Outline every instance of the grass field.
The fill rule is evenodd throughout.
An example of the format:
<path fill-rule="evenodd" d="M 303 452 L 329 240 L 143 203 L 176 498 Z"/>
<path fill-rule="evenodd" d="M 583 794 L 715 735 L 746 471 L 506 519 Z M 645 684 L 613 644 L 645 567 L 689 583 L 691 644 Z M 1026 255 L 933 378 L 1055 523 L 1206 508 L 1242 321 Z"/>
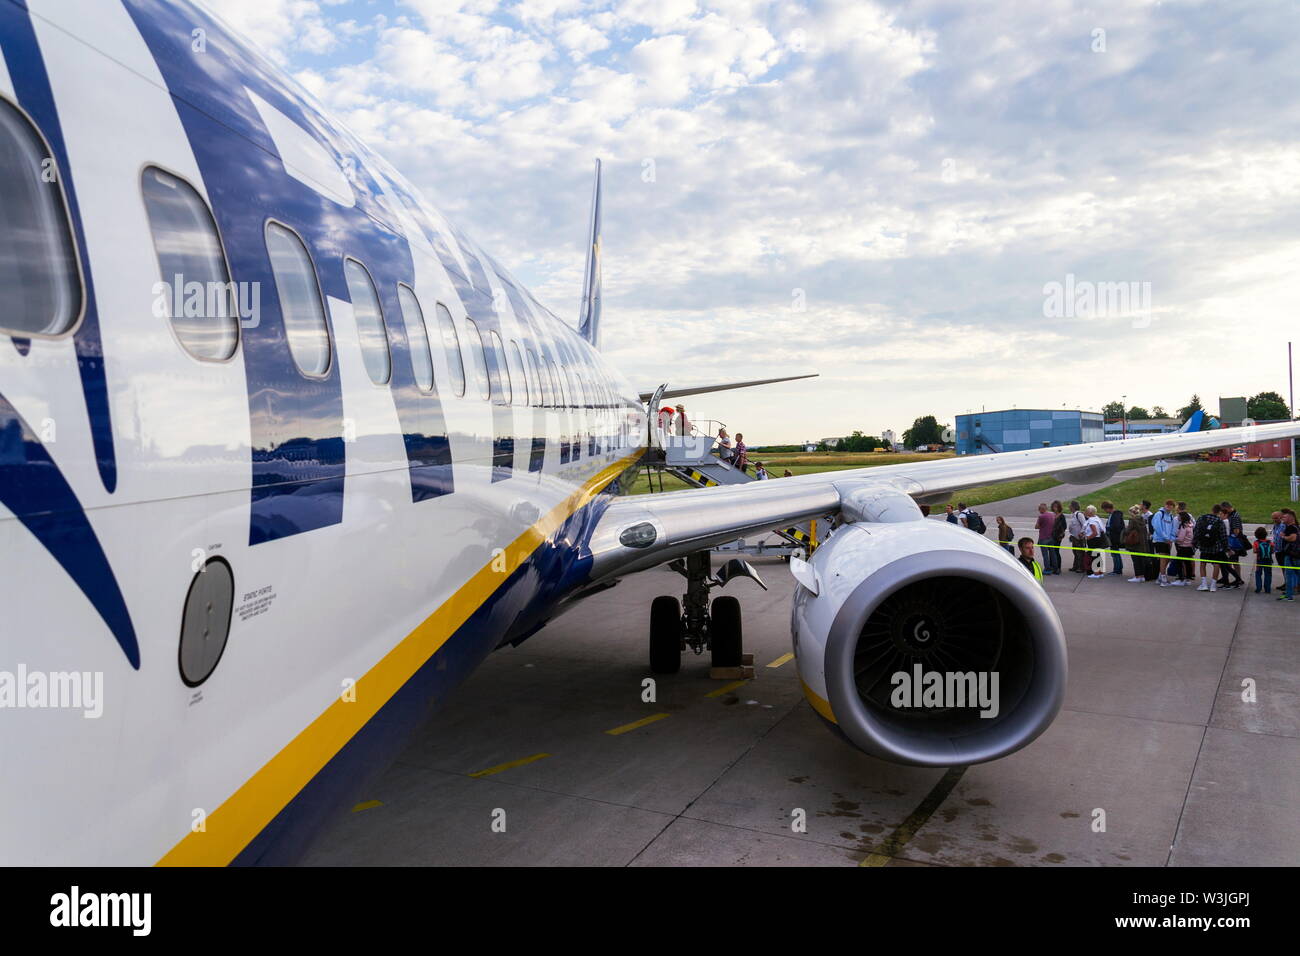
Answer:
<path fill-rule="evenodd" d="M 898 454 L 846 453 L 823 452 L 819 453 L 784 453 L 756 458 L 751 457 L 749 461 L 762 460 L 773 478 L 781 476 L 786 469 L 795 475 L 941 459 L 955 457 L 949 453 L 921 454 Z M 694 487 L 670 475 L 664 475 L 662 488 L 665 492 Z M 642 494 L 651 492 L 646 474 L 643 470 L 629 490 L 629 494 Z M 654 491 L 659 492 L 659 483 L 656 477 Z"/>
<path fill-rule="evenodd" d="M 1167 473 L 1166 489 L 1174 489 L 1176 480 L 1183 491 L 1161 491 L 1158 475 L 1116 483 L 1089 496 L 1090 501 L 1100 502 L 1104 498 L 1126 502 L 1125 506 L 1145 498 L 1162 501 L 1171 495 L 1198 508 L 1214 501 L 1231 500 L 1245 516 L 1248 512 L 1246 501 L 1255 499 L 1252 488 L 1259 484 L 1258 503 L 1265 517 L 1285 499 L 1287 466 L 1283 463 L 1264 463 L 1264 469 L 1281 468 L 1280 484 L 1269 472 L 1244 474 L 1243 469 L 1259 463 L 1205 463 L 1178 467 Z M 759 457 L 775 478 L 787 469 L 795 475 L 953 458 L 951 453 L 907 454 L 814 452 L 810 453 L 781 453 Z M 1050 477 L 1039 477 L 999 484 L 970 487 L 954 493 L 952 502 L 962 501 L 973 507 L 1026 494 L 1049 491 L 1061 483 Z M 694 487 L 670 475 L 663 475 L 663 491 L 668 492 Z M 647 476 L 643 470 L 630 489 L 630 494 L 645 494 L 651 491 Z M 1120 471 L 1152 466 L 1153 459 L 1122 464 Z M 653 491 L 660 491 L 657 479 Z M 1244 516 L 1247 521 L 1262 520 Z M 933 510 L 942 512 L 942 505 Z"/>
<path fill-rule="evenodd" d="M 1186 501 L 1194 517 L 1207 512 L 1212 504 L 1229 500 L 1240 513 L 1244 522 L 1268 522 L 1272 509 L 1289 505 L 1289 462 L 1230 462 L 1198 463 L 1176 467 L 1167 472 L 1163 487 L 1157 474 L 1117 482 L 1088 495 L 1084 504 L 1095 504 L 1106 498 L 1125 508 L 1146 498 L 1158 506 L 1167 498 Z"/>

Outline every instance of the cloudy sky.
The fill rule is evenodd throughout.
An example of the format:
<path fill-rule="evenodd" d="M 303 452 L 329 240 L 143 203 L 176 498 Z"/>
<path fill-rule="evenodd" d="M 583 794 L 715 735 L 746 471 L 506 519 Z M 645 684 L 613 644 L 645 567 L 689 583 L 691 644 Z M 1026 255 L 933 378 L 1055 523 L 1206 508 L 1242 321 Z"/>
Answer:
<path fill-rule="evenodd" d="M 777 3 L 680 0 L 222 0 L 215 8 L 277 60 L 563 317 L 577 316 L 593 157 L 605 160 L 603 349 L 639 385 L 745 379 L 816 370 L 820 379 L 687 400 L 698 417 L 720 419 L 758 444 L 907 427 L 919 414 L 947 423 L 966 409 L 1099 407 L 1125 393 L 1130 404 L 1178 408 L 1196 391 L 1213 411 L 1219 397 L 1286 389 L 1286 342 L 1300 331 L 1300 8 L 1293 2 L 864 2 Z"/>

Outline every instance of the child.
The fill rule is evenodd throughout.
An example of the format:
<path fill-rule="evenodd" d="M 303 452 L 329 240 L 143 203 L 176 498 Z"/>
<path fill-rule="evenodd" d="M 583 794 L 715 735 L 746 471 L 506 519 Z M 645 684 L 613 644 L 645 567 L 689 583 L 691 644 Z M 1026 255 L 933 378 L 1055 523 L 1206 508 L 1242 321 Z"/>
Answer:
<path fill-rule="evenodd" d="M 1255 579 L 1255 593 L 1261 593 L 1261 585 L 1265 594 L 1271 593 L 1271 589 L 1273 558 L 1273 545 L 1265 528 L 1259 526 L 1254 533 L 1255 541 L 1252 546 L 1256 556 Z"/>
<path fill-rule="evenodd" d="M 1014 538 L 1014 534 L 1013 530 L 1006 522 L 1002 516 L 997 516 L 996 520 L 998 529 L 998 536 L 1000 544 L 1008 553 L 1014 556 L 1015 552 L 1011 543 Z"/>

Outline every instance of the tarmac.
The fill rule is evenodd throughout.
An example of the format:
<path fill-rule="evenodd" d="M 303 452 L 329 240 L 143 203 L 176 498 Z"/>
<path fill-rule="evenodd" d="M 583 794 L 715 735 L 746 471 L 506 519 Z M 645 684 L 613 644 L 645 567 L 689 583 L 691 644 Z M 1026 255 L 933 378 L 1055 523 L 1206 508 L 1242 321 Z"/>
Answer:
<path fill-rule="evenodd" d="M 726 588 L 743 606 L 746 650 L 755 654 L 755 679 L 742 683 L 710 680 L 708 657 L 686 654 L 678 675 L 653 677 L 647 666 L 648 610 L 653 596 L 682 593 L 685 579 L 664 568 L 643 572 L 581 603 L 520 647 L 497 652 L 458 690 L 354 809 L 343 809 L 303 861 L 308 865 L 505 865 L 1152 866 L 1295 865 L 1300 862 L 1300 606 L 1248 589 L 1210 593 L 1066 573 L 1043 582 L 1066 628 L 1070 669 L 1064 708 L 1050 729 L 1024 750 L 995 762 L 950 770 L 898 766 L 861 754 L 827 730 L 804 699 L 790 658 L 789 610 L 794 581 L 779 557 L 753 560 L 770 591 L 741 578 Z M 1004 514 L 1018 530 L 1031 522 L 997 503 L 979 510 Z"/>

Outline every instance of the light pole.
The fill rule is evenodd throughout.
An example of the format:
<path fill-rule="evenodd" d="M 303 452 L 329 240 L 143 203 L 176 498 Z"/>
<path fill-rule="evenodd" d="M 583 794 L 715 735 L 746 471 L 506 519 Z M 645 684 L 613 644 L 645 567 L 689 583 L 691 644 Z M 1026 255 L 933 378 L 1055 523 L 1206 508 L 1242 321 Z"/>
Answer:
<path fill-rule="evenodd" d="M 1297 476 L 1296 461 L 1296 442 L 1293 437 L 1290 441 L 1291 453 L 1290 500 L 1295 501 L 1300 500 L 1300 480 Z M 1289 396 L 1289 414 L 1291 421 L 1295 420 L 1294 386 L 1293 381 L 1292 352 L 1292 343 L 1288 341 L 1288 374 Z"/>
<path fill-rule="evenodd" d="M 1127 407 L 1126 398 L 1126 393 L 1121 396 L 1122 401 L 1121 402 L 1122 406 L 1121 410 L 1122 426 L 1122 439 L 1126 439 L 1127 435 L 1126 430 L 1126 411 Z"/>

